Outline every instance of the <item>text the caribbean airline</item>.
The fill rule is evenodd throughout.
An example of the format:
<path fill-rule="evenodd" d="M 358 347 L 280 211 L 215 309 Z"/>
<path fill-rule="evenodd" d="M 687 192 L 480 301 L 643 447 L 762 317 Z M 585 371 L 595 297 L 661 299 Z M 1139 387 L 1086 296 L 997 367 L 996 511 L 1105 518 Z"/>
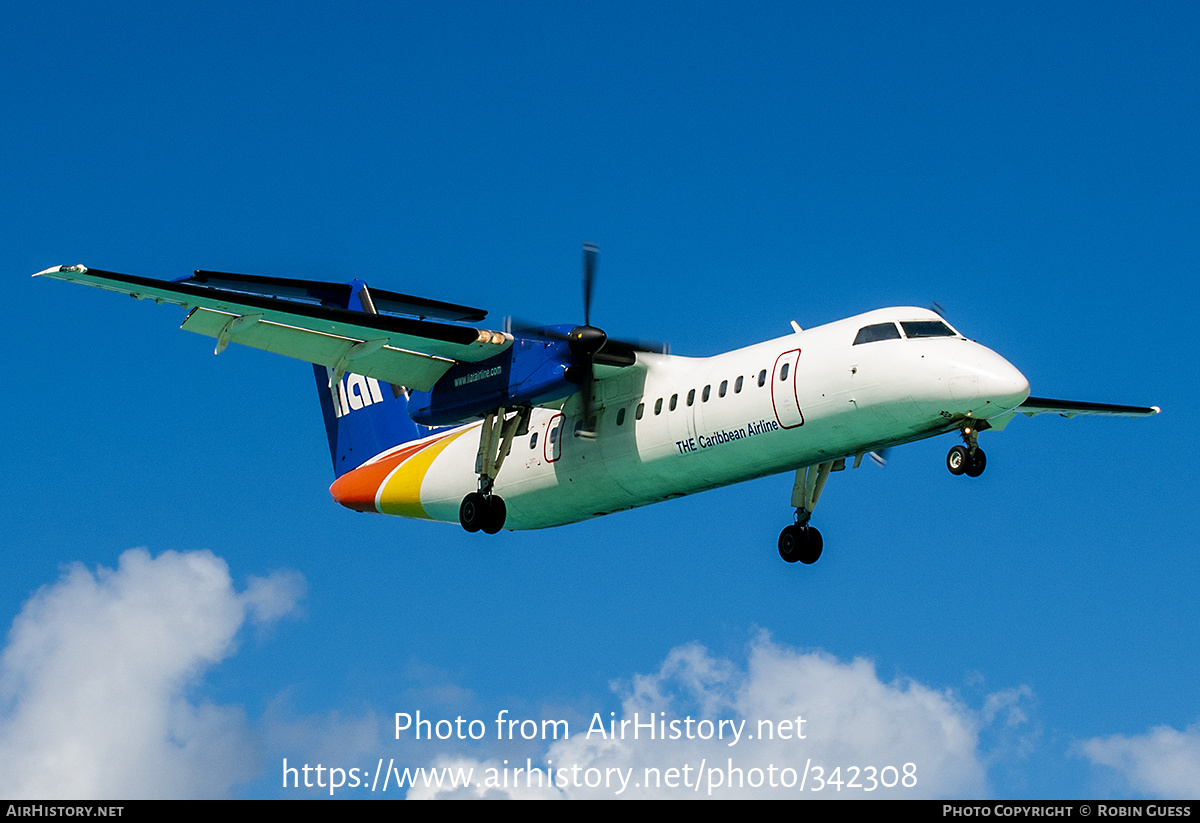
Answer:
<path fill-rule="evenodd" d="M 584 246 L 584 323 L 499 332 L 476 327 L 487 315 L 482 310 L 370 288 L 360 280 L 338 283 L 201 271 L 181 280 L 165 281 L 74 266 L 51 267 L 37 275 L 90 285 L 188 309 L 182 328 L 216 338 L 216 353 L 232 342 L 313 362 L 337 480 L 329 490 L 339 503 L 355 510 L 458 523 L 472 533 L 557 526 L 771 474 L 796 471 L 791 499 L 795 521 L 782 530 L 777 546 L 784 561 L 814 563 L 822 552 L 822 536 L 809 522 L 829 474 L 893 446 L 956 431 L 963 441 L 946 456 L 949 472 L 974 477 L 984 472 L 985 456 L 977 441 L 980 431 L 1001 429 L 1017 414 L 1148 416 L 1160 409 L 1029 397 L 1028 380 L 1002 356 L 960 335 L 935 312 L 916 308 L 881 309 L 784 336 L 709 358 L 680 357 L 612 339 L 588 323 L 597 249 Z"/>

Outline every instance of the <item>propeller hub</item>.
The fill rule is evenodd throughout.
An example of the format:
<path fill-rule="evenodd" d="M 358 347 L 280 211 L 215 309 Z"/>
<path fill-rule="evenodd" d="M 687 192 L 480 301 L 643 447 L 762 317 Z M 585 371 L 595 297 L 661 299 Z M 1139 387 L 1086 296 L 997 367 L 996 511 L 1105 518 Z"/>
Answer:
<path fill-rule="evenodd" d="M 572 353 L 578 357 L 585 358 L 590 358 L 602 349 L 608 339 L 606 333 L 601 329 L 588 325 L 584 325 L 573 328 L 568 337 L 568 345 Z"/>

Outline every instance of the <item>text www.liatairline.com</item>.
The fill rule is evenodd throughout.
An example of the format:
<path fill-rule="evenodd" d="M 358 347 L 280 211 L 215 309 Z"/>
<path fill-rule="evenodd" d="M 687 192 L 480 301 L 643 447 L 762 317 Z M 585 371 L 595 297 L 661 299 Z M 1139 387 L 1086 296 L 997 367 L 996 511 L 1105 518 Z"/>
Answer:
<path fill-rule="evenodd" d="M 917 784 L 917 766 L 911 762 L 896 766 L 837 766 L 830 769 L 807 760 L 802 767 L 768 765 L 742 768 L 729 758 L 723 766 L 703 760 L 698 766 L 691 764 L 663 768 L 646 766 L 637 777 L 633 767 L 537 766 L 528 758 L 524 767 L 511 765 L 481 767 L 479 778 L 474 766 L 400 767 L 392 760 L 379 759 L 374 769 L 331 767 L 320 764 L 291 765 L 283 758 L 283 789 L 326 789 L 330 795 L 349 789 L 375 792 L 406 791 L 413 789 L 570 789 L 607 790 L 618 796 L 630 790 L 673 790 L 710 795 L 723 790 L 746 790 L 782 789 L 803 792 L 873 792 L 880 789 L 913 789 Z"/>

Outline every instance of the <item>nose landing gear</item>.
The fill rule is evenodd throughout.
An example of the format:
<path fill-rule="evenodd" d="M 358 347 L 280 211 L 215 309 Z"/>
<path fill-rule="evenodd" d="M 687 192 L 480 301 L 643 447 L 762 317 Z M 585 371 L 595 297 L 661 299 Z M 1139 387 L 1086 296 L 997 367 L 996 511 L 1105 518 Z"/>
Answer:
<path fill-rule="evenodd" d="M 955 476 L 965 474 L 970 477 L 978 477 L 984 472 L 986 465 L 986 454 L 977 446 L 978 427 L 965 426 L 962 431 L 962 436 L 965 445 L 956 445 L 949 450 L 946 460 L 948 471 Z"/>

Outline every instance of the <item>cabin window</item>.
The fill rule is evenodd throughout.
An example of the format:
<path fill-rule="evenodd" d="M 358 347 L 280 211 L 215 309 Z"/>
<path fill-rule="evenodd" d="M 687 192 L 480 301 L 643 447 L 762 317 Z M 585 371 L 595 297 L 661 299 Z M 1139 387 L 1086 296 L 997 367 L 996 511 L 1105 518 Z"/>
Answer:
<path fill-rule="evenodd" d="M 561 427 L 561 423 L 554 426 L 551 430 L 549 436 L 550 443 L 553 445 L 558 441 L 560 433 Z"/>
<path fill-rule="evenodd" d="M 616 424 L 619 426 L 623 425 L 624 419 L 625 419 L 626 409 L 623 407 L 618 410 L 616 417 Z"/>
<path fill-rule="evenodd" d="M 702 402 L 707 402 L 709 399 L 711 387 L 710 385 L 706 385 L 702 392 Z"/>
<path fill-rule="evenodd" d="M 790 368 L 790 363 L 784 363 L 780 371 L 780 381 L 786 381 Z"/>
<path fill-rule="evenodd" d="M 765 386 L 767 374 L 767 372 L 764 368 L 760 373 L 758 377 L 758 386 L 761 387 Z"/>
<path fill-rule="evenodd" d="M 639 403 L 637 407 L 635 417 L 637 420 L 641 420 L 643 418 L 645 405 L 644 403 Z"/>
<path fill-rule="evenodd" d="M 720 385 L 719 390 L 719 396 L 722 397 L 726 396 L 728 385 L 728 380 L 724 380 Z"/>
<path fill-rule="evenodd" d="M 530 442 L 530 449 L 535 449 L 537 445 L 538 437 L 538 432 L 534 431 L 531 435 Z"/>
<path fill-rule="evenodd" d="M 696 393 L 695 389 L 691 389 L 687 396 L 687 405 L 691 407 L 694 403 Z"/>
<path fill-rule="evenodd" d="M 655 415 L 659 415 L 661 413 L 663 402 L 663 398 L 656 399 L 655 408 Z"/>
<path fill-rule="evenodd" d="M 575 425 L 573 433 L 575 437 L 579 437 L 583 428 L 583 420 L 578 420 Z"/>
<path fill-rule="evenodd" d="M 673 394 L 670 399 L 669 404 L 669 410 L 673 411 L 677 408 L 678 394 Z"/>
<path fill-rule="evenodd" d="M 739 394 L 742 389 L 743 383 L 743 377 L 739 376 L 735 381 L 734 392 Z"/>
<path fill-rule="evenodd" d="M 901 339 L 899 332 L 896 328 L 895 324 L 890 322 L 867 326 L 860 329 L 854 341 L 853 345 L 857 345 L 866 343 L 892 339 Z"/>
<path fill-rule="evenodd" d="M 900 322 L 905 334 L 909 338 L 952 337 L 956 336 L 955 332 L 942 321 L 930 320 L 928 321 L 914 321 Z"/>

